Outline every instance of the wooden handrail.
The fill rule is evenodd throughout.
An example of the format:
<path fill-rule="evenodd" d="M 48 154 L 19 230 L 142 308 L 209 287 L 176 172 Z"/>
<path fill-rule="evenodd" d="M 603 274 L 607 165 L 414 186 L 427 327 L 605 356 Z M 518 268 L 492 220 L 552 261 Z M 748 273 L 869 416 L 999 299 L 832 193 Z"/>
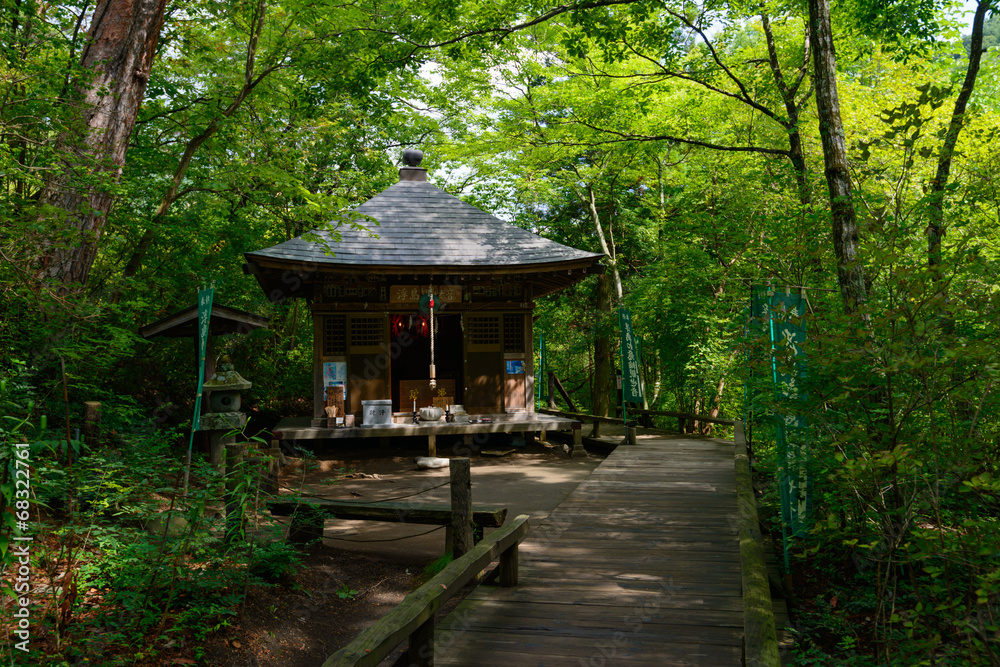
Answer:
<path fill-rule="evenodd" d="M 647 414 L 657 416 L 664 416 L 673 417 L 690 421 L 699 421 L 731 426 L 735 424 L 735 420 L 722 419 L 701 415 L 668 411 L 655 411 L 642 409 L 635 412 L 638 414 Z"/>
<path fill-rule="evenodd" d="M 586 421 L 606 423 L 621 424 L 623 419 L 610 417 L 603 417 L 581 413 L 555 410 L 549 409 L 539 409 L 537 412 L 551 415 L 565 417 L 582 421 Z"/>
<path fill-rule="evenodd" d="M 500 586 L 512 586 L 517 584 L 517 546 L 529 532 L 528 515 L 519 515 L 508 524 L 492 533 L 463 556 L 453 561 L 420 588 L 406 596 L 403 601 L 381 619 L 363 631 L 348 645 L 326 659 L 321 667 L 335 667 L 376 666 L 402 642 L 408 638 L 410 663 L 420 665 L 433 664 L 433 624 L 435 611 L 489 564 L 500 557 Z"/>
<path fill-rule="evenodd" d="M 330 499 L 313 498 L 301 501 L 269 501 L 265 504 L 273 516 L 292 516 L 301 511 L 313 511 L 321 515 L 344 520 L 362 520 L 439 525 L 448 525 L 451 521 L 452 509 L 449 505 L 439 504 L 423 504 L 391 502 L 355 503 Z M 473 505 L 473 523 L 478 526 L 495 527 L 503 526 L 508 509 L 504 507 Z"/>
<path fill-rule="evenodd" d="M 737 422 L 734 435 L 735 466 L 736 471 L 739 537 L 742 579 L 742 598 L 744 610 L 744 664 L 748 667 L 779 667 L 780 661 L 778 642 L 762 541 L 753 491 L 746 442 L 742 422 Z"/>
<path fill-rule="evenodd" d="M 731 426 L 735 424 L 735 420 L 722 419 L 701 415 L 668 411 L 655 411 L 642 409 L 632 411 L 628 414 L 639 415 L 667 416 L 689 421 L 699 421 Z M 548 409 L 540 409 L 536 412 L 594 422 L 620 424 L 624 420 L 620 418 L 606 417 L 574 412 L 570 412 Z"/>

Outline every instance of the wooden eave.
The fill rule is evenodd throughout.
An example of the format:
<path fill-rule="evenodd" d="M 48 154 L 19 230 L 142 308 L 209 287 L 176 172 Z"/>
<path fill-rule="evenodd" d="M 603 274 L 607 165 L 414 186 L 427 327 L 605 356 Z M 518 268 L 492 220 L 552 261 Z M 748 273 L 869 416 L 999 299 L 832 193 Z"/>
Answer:
<path fill-rule="evenodd" d="M 259 328 L 269 329 L 269 319 L 240 310 L 217 304 L 213 305 L 210 322 L 210 333 L 214 335 L 246 333 Z M 170 337 L 192 337 L 196 335 L 198 314 L 196 305 L 176 312 L 148 325 L 139 328 L 140 335 L 147 339 L 159 336 Z"/>
<path fill-rule="evenodd" d="M 441 279 L 447 277 L 457 278 L 492 277 L 507 275 L 516 275 L 534 284 L 533 297 L 540 297 L 561 290 L 590 276 L 603 274 L 606 267 L 595 257 L 541 264 L 478 266 L 473 267 L 441 265 L 425 266 L 409 266 L 405 265 L 387 266 L 372 265 L 366 266 L 305 263 L 260 256 L 253 253 L 246 253 L 247 263 L 244 267 L 245 272 L 256 277 L 262 288 L 272 301 L 280 301 L 288 298 L 309 297 L 311 293 L 307 286 L 327 276 L 356 276 L 375 275 L 398 276 L 402 279 L 410 279 L 414 277 Z"/>

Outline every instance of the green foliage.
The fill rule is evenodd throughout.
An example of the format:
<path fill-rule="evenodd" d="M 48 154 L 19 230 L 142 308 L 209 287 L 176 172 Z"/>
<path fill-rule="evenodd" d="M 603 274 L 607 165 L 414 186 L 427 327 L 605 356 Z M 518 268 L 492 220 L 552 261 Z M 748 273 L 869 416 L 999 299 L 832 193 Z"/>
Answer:
<path fill-rule="evenodd" d="M 253 550 L 250 564 L 250 572 L 254 577 L 271 584 L 288 581 L 301 567 L 303 562 L 301 555 L 294 547 L 281 540 L 277 540 L 258 547 Z"/>
<path fill-rule="evenodd" d="M 337 594 L 340 599 L 353 600 L 360 591 L 356 590 L 350 588 L 348 584 L 344 584 L 341 588 L 337 590 Z"/>
<path fill-rule="evenodd" d="M 423 570 L 423 576 L 429 579 L 441 572 L 453 559 L 453 555 L 449 552 L 429 563 Z"/>

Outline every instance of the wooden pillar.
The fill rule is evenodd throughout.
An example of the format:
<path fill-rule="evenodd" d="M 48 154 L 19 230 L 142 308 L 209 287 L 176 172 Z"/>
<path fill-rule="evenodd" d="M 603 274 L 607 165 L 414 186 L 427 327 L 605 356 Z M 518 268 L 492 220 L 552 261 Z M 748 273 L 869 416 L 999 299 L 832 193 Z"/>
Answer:
<path fill-rule="evenodd" d="M 557 410 L 557 405 L 555 399 L 556 390 L 555 385 L 555 373 L 552 371 L 548 371 L 548 406 L 550 410 Z"/>
<path fill-rule="evenodd" d="M 471 460 L 465 457 L 450 459 L 451 510 L 451 520 L 453 543 L 453 558 L 458 558 L 468 552 L 473 546 L 472 520 L 471 479 Z"/>
<path fill-rule="evenodd" d="M 595 438 L 601 438 L 601 425 L 602 423 L 600 419 L 595 419 L 594 421 L 592 433 L 591 433 L 590 437 Z"/>
<path fill-rule="evenodd" d="M 88 447 L 95 448 L 99 445 L 101 430 L 101 403 L 96 401 L 86 401 L 84 405 L 82 430 L 84 441 Z"/>
<path fill-rule="evenodd" d="M 636 445 L 636 425 L 626 425 L 626 438 L 627 444 L 632 445 Z"/>
<path fill-rule="evenodd" d="M 572 427 L 573 439 L 573 447 L 570 455 L 574 458 L 586 457 L 587 453 L 582 444 L 582 422 L 574 422 Z"/>
<path fill-rule="evenodd" d="M 427 435 L 428 441 L 428 456 L 432 457 L 436 456 L 436 434 L 431 433 Z"/>
<path fill-rule="evenodd" d="M 319 426 L 319 420 L 325 420 L 326 416 L 324 411 L 325 401 L 323 382 L 323 364 L 322 357 L 324 337 L 323 320 L 322 316 L 313 311 L 312 315 L 313 327 L 313 389 L 314 393 L 313 402 L 313 426 Z"/>

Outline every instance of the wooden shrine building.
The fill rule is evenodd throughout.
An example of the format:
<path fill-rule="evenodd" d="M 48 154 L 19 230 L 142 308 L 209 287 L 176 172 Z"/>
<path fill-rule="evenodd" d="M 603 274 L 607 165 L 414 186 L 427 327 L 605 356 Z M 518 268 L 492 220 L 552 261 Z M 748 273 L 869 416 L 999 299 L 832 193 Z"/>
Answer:
<path fill-rule="evenodd" d="M 314 421 L 323 417 L 325 387 L 344 385 L 346 413 L 360 415 L 363 400 L 391 400 L 393 411 L 410 413 L 414 398 L 418 407 L 444 402 L 465 405 L 468 414 L 505 414 L 533 412 L 532 312 L 537 298 L 557 291 L 603 270 L 600 255 L 562 245 L 505 222 L 446 193 L 427 182 L 427 171 L 419 167 L 420 151 L 407 151 L 399 182 L 355 209 L 361 230 L 342 225 L 339 240 L 320 230 L 246 255 L 245 271 L 256 277 L 271 302 L 303 297 L 310 303 L 314 325 Z M 430 349 L 428 296 L 434 294 L 436 389 L 429 387 Z"/>

